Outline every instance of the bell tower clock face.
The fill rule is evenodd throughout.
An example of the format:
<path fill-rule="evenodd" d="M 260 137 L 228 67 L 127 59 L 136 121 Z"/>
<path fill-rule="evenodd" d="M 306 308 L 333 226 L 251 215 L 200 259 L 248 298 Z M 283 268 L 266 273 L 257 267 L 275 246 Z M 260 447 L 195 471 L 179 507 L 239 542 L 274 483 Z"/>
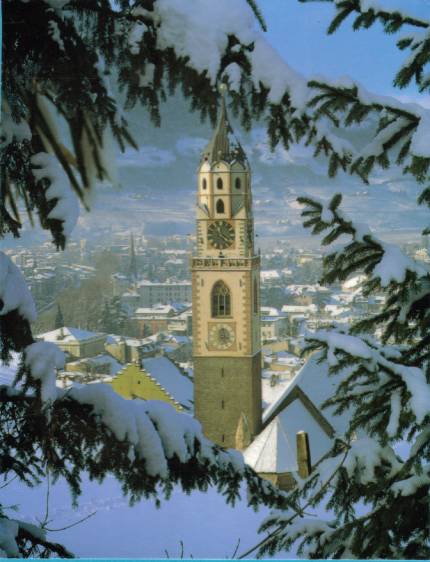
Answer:
<path fill-rule="evenodd" d="M 213 347 L 220 350 L 227 350 L 234 344 L 235 340 L 235 334 L 234 329 L 231 325 L 223 323 L 215 324 L 210 327 L 209 334 L 209 342 L 211 345 Z"/>
<path fill-rule="evenodd" d="M 224 249 L 228 248 L 232 246 L 235 238 L 234 228 L 229 222 L 225 221 L 218 221 L 211 223 L 208 227 L 208 239 L 211 247 L 218 249 Z"/>

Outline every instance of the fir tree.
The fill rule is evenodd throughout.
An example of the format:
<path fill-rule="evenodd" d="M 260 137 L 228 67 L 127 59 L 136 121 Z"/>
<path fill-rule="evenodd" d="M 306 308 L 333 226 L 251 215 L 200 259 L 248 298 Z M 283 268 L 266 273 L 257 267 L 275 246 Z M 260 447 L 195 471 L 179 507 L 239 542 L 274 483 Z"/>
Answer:
<path fill-rule="evenodd" d="M 201 53 L 185 52 L 189 34 L 202 32 L 186 24 L 190 9 L 172 11 L 156 0 L 5 0 L 2 4 L 3 27 L 2 48 L 2 127 L 0 139 L 0 236 L 9 233 L 19 237 L 23 222 L 22 213 L 26 211 L 32 224 L 37 217 L 42 228 L 51 232 L 55 247 L 63 249 L 76 222 L 80 204 L 89 209 L 90 192 L 100 180 L 116 181 L 108 148 L 115 141 L 123 151 L 128 145 L 137 148 L 117 100 L 112 95 L 110 81 L 115 80 L 125 94 L 127 109 L 141 103 L 155 124 L 160 124 L 159 105 L 179 87 L 189 101 L 191 109 L 215 121 L 218 95 L 217 84 L 222 78 L 233 83 L 232 106 L 248 127 L 252 117 L 261 115 L 271 90 L 260 81 L 251 80 L 252 34 L 258 37 L 251 15 L 264 22 L 253 0 L 240 4 L 248 12 L 244 34 L 240 25 L 220 27 L 215 49 L 206 49 L 207 60 L 201 66 Z M 103 384 L 63 391 L 55 386 L 55 372 L 64 365 L 64 356 L 54 344 L 35 341 L 30 327 L 36 316 L 34 304 L 20 271 L 4 253 L 0 253 L 0 319 L 1 359 L 8 363 L 12 352 L 22 356 L 14 387 L 0 386 L 0 473 L 6 482 L 1 493 L 4 499 L 9 479 L 17 478 L 25 485 L 39 485 L 47 475 L 67 480 L 74 498 L 79 495 L 82 472 L 100 481 L 110 472 L 121 482 L 124 494 L 133 502 L 143 497 L 168 497 L 175 483 L 187 491 L 216 485 L 230 503 L 237 498 L 241 480 L 247 480 L 250 504 L 285 505 L 283 495 L 244 466 L 240 458 L 206 441 L 196 421 L 169 408 L 140 401 L 126 402 Z M 29 525 L 14 518 L 0 497 L 0 554 L 11 556 L 70 556 L 69 550 L 49 540 L 46 529 Z M 287 114 L 295 112 L 286 93 L 279 101 Z M 179 40 L 174 28 L 182 33 L 182 48 Z"/>
<path fill-rule="evenodd" d="M 330 374 L 339 380 L 337 393 L 325 404 L 350 415 L 349 429 L 344 436 L 338 436 L 331 451 L 289 497 L 296 509 L 275 513 L 264 522 L 261 530 L 269 533 L 258 546 L 260 555 L 291 548 L 294 543 L 299 543 L 299 552 L 311 558 L 397 558 L 428 559 L 430 555 L 430 511 L 429 507 L 430 475 L 430 340 L 429 332 L 430 272 L 427 265 L 411 259 L 398 248 L 379 239 L 366 227 L 356 224 L 341 208 L 342 197 L 339 193 L 327 202 L 302 197 L 304 224 L 314 234 L 324 234 L 322 244 L 331 247 L 324 257 L 323 283 L 343 282 L 353 273 L 365 273 L 364 295 L 385 294 L 385 302 L 381 311 L 349 326 L 316 332 L 308 338 L 308 351 L 318 353 L 320 362 L 327 362 Z M 422 187 L 419 204 L 429 205 L 430 155 L 428 136 L 429 112 L 419 105 L 405 106 L 394 99 L 373 95 L 351 81 L 333 84 L 319 80 L 308 84 L 314 92 L 310 97 L 310 123 L 331 123 L 331 133 L 317 139 L 317 126 L 311 125 L 307 140 L 329 157 L 329 175 L 334 176 L 339 168 L 360 176 L 365 183 L 375 165 L 384 169 L 394 164 L 403 166 L 404 173 L 413 176 Z M 399 49 L 410 49 L 409 56 L 395 77 L 394 84 L 401 88 L 414 80 L 422 93 L 430 90 L 429 74 L 424 70 L 430 59 L 429 22 L 359 0 L 334 1 L 336 15 L 328 30 L 332 34 L 348 16 L 353 16 L 353 29 L 368 28 L 376 22 L 382 23 L 385 33 L 391 33 L 405 26 L 416 27 L 397 42 Z M 353 124 L 367 123 L 370 116 L 377 124 L 358 155 L 352 147 L 338 142 L 341 130 Z M 307 512 L 316 507 L 329 510 L 325 517 L 308 517 Z"/>
<path fill-rule="evenodd" d="M 54 328 L 57 329 L 65 326 L 65 324 L 61 308 L 59 304 L 57 304 L 57 312 L 56 312 Z"/>
<path fill-rule="evenodd" d="M 121 302 L 120 297 L 116 296 L 105 300 L 98 328 L 100 331 L 112 334 L 124 335 L 123 331 L 126 325 L 127 317 L 121 306 Z"/>
<path fill-rule="evenodd" d="M 84 471 L 101 481 L 110 472 L 117 477 L 131 501 L 163 493 L 168 496 L 173 484 L 204 489 L 215 482 L 231 501 L 237 496 L 240 479 L 247 479 L 252 504 L 262 501 L 284 510 L 267 520 L 263 528 L 271 532 L 261 543 L 262 552 L 284 548 L 301 538 L 312 557 L 428 557 L 429 423 L 428 325 L 429 278 L 427 270 L 354 224 L 339 208 L 339 196 L 327 204 L 305 200 L 306 225 L 316 232 L 326 232 L 325 243 L 330 244 L 342 234 L 350 235 L 350 243 L 326 256 L 326 282 L 338 281 L 363 268 L 369 277 L 365 291 L 384 290 L 387 296 L 384 312 L 343 332 L 316 333 L 309 344 L 342 380 L 332 403 L 352 412 L 349 432 L 337 440 L 332 452 L 288 499 L 260 480 L 233 455 L 205 441 L 196 422 L 187 417 L 140 402 L 127 403 L 104 387 L 76 389 L 65 393 L 55 387 L 55 373 L 65 360 L 54 345 L 35 341 L 30 328 L 36 309 L 19 271 L 5 254 L 0 253 L 1 359 L 6 362 L 14 351 L 22 357 L 17 379 L 20 388 L 0 387 L 0 426 L 2 430 L 0 473 L 34 486 L 48 473 L 66 478 L 75 496 L 80 493 L 80 474 Z M 237 1 L 247 17 L 230 19 L 227 8 L 213 24 L 220 26 L 212 45 L 195 16 L 155 0 L 4 0 L 3 8 L 2 126 L 0 150 L 0 233 L 20 234 L 23 209 L 51 233 L 56 246 L 63 249 L 78 217 L 78 200 L 87 208 L 97 181 L 115 178 L 107 148 L 112 138 L 120 147 L 135 146 L 118 103 L 112 95 L 109 81 L 115 79 L 125 94 L 127 108 L 143 104 L 155 124 L 160 124 L 160 104 L 179 87 L 191 104 L 189 108 L 214 121 L 220 80 L 229 83 L 231 109 L 248 129 L 254 120 L 264 117 L 272 148 L 281 142 L 285 148 L 303 137 L 329 158 L 329 175 L 341 168 L 366 180 L 374 166 L 385 168 L 396 161 L 423 186 L 420 203 L 430 204 L 427 110 L 372 95 L 351 81 L 342 84 L 305 80 L 280 59 L 251 24 L 250 11 L 265 26 L 254 0 Z M 350 15 L 355 13 L 354 28 L 369 27 L 378 20 L 388 34 L 406 25 L 416 27 L 397 44 L 410 55 L 394 81 L 401 88 L 414 79 L 422 93 L 429 91 L 430 79 L 424 68 L 429 58 L 428 22 L 358 0 L 336 0 L 331 33 Z M 48 540 L 45 532 L 12 519 L 0 501 L 1 548 L 11 555 L 68 555 L 67 549 Z M 368 145 L 357 155 L 342 137 L 342 128 L 365 121 L 371 115 L 378 122 Z M 306 520 L 307 509 L 325 500 L 334 515 L 333 520 Z M 411 444 L 406 458 L 399 458 L 393 446 L 403 438 Z M 112 412 L 124 411 L 124 425 L 114 424 Z M 359 517 L 354 508 L 362 502 L 371 508 Z M 57 118 L 68 134 L 59 138 Z M 172 448 L 169 427 L 178 436 Z M 383 336 L 379 339 L 368 333 L 377 329 Z M 387 266 L 396 262 L 395 273 Z M 207 2 L 212 8 L 223 3 Z M 196 41 L 186 39 L 194 32 Z"/>

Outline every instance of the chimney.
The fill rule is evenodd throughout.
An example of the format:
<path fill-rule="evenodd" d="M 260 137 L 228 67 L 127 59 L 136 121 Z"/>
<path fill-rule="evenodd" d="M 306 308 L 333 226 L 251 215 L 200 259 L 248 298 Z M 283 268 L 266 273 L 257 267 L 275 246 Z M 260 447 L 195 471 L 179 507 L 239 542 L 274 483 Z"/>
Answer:
<path fill-rule="evenodd" d="M 304 431 L 299 431 L 296 435 L 297 459 L 299 477 L 303 478 L 307 478 L 311 472 L 311 458 L 309 444 L 308 434 Z"/>

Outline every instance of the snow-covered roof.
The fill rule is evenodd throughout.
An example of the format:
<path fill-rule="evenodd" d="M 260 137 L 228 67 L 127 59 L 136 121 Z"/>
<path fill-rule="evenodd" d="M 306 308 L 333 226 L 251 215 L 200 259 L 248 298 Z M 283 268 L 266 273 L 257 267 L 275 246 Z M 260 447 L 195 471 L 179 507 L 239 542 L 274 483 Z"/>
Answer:
<path fill-rule="evenodd" d="M 267 408 L 283 394 L 291 379 L 290 375 L 280 371 L 272 371 L 268 369 L 263 370 L 262 383 L 262 394 L 263 406 Z M 272 381 L 272 376 L 275 377 L 274 385 Z"/>
<path fill-rule="evenodd" d="M 135 309 L 135 314 L 140 315 L 165 315 L 175 311 L 175 309 L 170 305 L 166 305 L 158 304 L 152 307 L 140 307 Z"/>
<path fill-rule="evenodd" d="M 315 353 L 308 358 L 304 365 L 288 385 L 283 393 L 263 414 L 263 423 L 267 423 L 271 418 L 275 416 L 277 411 L 282 411 L 282 404 L 287 402 L 287 400 L 292 391 L 297 387 L 306 395 L 319 412 L 335 430 L 341 433 L 344 431 L 347 423 L 348 415 L 346 412 L 339 416 L 333 415 L 333 408 L 328 408 L 322 409 L 322 404 L 329 398 L 334 395 L 339 381 L 339 377 L 333 376 L 329 376 L 327 362 L 317 363 L 321 357 L 320 353 Z M 286 407 L 290 408 L 293 402 Z"/>
<path fill-rule="evenodd" d="M 280 315 L 280 311 L 277 308 L 273 307 L 264 306 L 260 307 L 261 314 L 265 316 L 273 316 L 275 317 Z"/>
<path fill-rule="evenodd" d="M 103 334 L 98 333 L 71 327 L 63 327 L 55 330 L 38 335 L 37 337 L 45 341 L 58 343 L 57 342 L 71 343 L 78 341 L 83 341 L 91 339 L 99 336 L 103 336 Z"/>
<path fill-rule="evenodd" d="M 180 281 L 162 282 L 154 282 L 147 280 L 142 280 L 136 285 L 139 287 L 143 286 L 164 287 L 186 286 L 191 286 L 191 281 L 185 280 Z"/>
<path fill-rule="evenodd" d="M 178 402 L 188 408 L 192 407 L 193 395 L 193 384 L 187 377 L 183 375 L 173 362 L 166 357 L 160 356 L 161 357 L 146 358 L 142 360 L 142 365 L 145 371 L 162 386 L 164 390 L 174 398 Z"/>
<path fill-rule="evenodd" d="M 114 375 L 123 369 L 124 365 L 117 361 L 115 358 L 108 354 L 99 354 L 99 355 L 89 358 L 82 359 L 69 363 L 69 365 L 86 363 L 94 365 L 102 365 L 109 364 L 110 368 L 110 374 Z"/>
<path fill-rule="evenodd" d="M 318 307 L 314 304 L 302 305 L 288 305 L 288 304 L 282 306 L 282 312 L 291 313 L 297 313 L 316 312 Z"/>
<path fill-rule="evenodd" d="M 257 472 L 262 473 L 280 473 L 298 471 L 295 449 L 295 441 L 290 443 L 289 438 L 278 416 L 259 434 L 243 454 L 245 462 Z"/>
<path fill-rule="evenodd" d="M 279 279 L 280 277 L 280 275 L 278 271 L 276 270 L 263 270 L 260 272 L 260 276 L 263 281 L 265 280 L 274 279 Z"/>
<path fill-rule="evenodd" d="M 262 473 L 280 473 L 297 471 L 297 461 L 296 438 L 298 432 L 303 431 L 308 434 L 312 464 L 318 462 L 329 450 L 332 444 L 332 438 L 335 432 L 343 433 L 346 428 L 348 416 L 347 412 L 340 416 L 333 416 L 333 408 L 322 409 L 321 404 L 334 394 L 338 383 L 337 378 L 328 376 L 328 366 L 326 362 L 318 363 L 321 353 L 314 353 L 299 372 L 290 382 L 285 381 L 280 390 L 270 386 L 268 371 L 263 378 L 263 396 L 265 400 L 272 393 L 270 403 L 263 414 L 264 429 L 244 452 L 245 461 L 256 471 Z"/>
<path fill-rule="evenodd" d="M 123 336 L 121 336 L 113 334 L 108 334 L 106 338 L 106 344 L 118 344 L 125 340 L 124 339 Z"/>
<path fill-rule="evenodd" d="M 300 399 L 294 399 L 275 416 L 244 452 L 245 462 L 258 472 L 273 473 L 293 472 L 298 470 L 296 441 L 297 433 L 303 431 L 308 434 L 312 464 L 317 463 L 329 450 L 332 444 L 332 439 Z M 273 407 L 281 401 L 280 397 L 268 410 L 273 412 Z"/>

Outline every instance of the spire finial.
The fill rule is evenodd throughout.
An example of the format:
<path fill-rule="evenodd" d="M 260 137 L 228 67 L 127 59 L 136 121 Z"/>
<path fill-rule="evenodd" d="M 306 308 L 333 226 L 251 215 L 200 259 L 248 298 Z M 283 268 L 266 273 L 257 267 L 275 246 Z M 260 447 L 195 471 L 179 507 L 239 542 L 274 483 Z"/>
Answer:
<path fill-rule="evenodd" d="M 222 82 L 218 86 L 218 90 L 220 94 L 220 107 L 218 121 L 212 138 L 203 152 L 202 159 L 211 162 L 222 160 L 229 162 L 239 156 L 244 160 L 246 159 L 238 141 L 230 143 L 230 138 L 232 135 L 232 130 L 228 119 L 226 107 L 225 95 L 228 91 L 228 87 L 226 83 Z"/>
<path fill-rule="evenodd" d="M 223 82 L 219 84 L 218 90 L 220 94 L 221 102 L 221 108 L 219 121 L 219 125 L 222 123 L 228 131 L 229 126 L 228 117 L 227 119 L 226 105 L 225 96 L 228 91 L 228 89 L 227 85 Z"/>

